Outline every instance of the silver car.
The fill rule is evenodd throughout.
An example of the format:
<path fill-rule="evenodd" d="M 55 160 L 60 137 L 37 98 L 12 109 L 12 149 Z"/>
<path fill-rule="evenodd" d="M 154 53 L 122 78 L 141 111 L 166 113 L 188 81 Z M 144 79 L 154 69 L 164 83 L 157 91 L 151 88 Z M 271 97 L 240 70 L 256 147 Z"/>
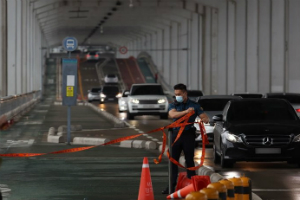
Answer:
<path fill-rule="evenodd" d="M 93 88 L 90 90 L 88 90 L 88 100 L 89 102 L 96 101 L 100 101 L 100 99 L 99 95 L 101 91 L 101 87 L 97 88 Z"/>
<path fill-rule="evenodd" d="M 209 142 L 213 142 L 214 134 L 213 136 L 214 123 L 215 123 L 212 117 L 219 114 L 222 114 L 224 108 L 228 101 L 232 100 L 233 99 L 241 99 L 243 98 L 239 96 L 225 95 L 205 95 L 207 96 L 203 96 L 199 97 L 197 102 L 199 103 L 201 107 L 208 116 L 210 120 L 210 124 L 204 124 L 206 132 Z M 199 124 L 195 122 L 196 131 L 197 139 L 196 137 L 196 142 L 201 142 L 202 138 L 200 132 Z M 200 123 L 200 119 L 198 116 L 195 121 Z"/>

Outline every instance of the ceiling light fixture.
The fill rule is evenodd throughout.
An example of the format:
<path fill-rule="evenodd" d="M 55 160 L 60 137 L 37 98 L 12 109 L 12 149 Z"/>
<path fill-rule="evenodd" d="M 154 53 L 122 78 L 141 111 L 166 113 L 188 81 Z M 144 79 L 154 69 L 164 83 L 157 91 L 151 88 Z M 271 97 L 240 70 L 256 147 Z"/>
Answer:
<path fill-rule="evenodd" d="M 129 7 L 132 8 L 134 6 L 133 1 L 134 0 L 130 0 Z"/>
<path fill-rule="evenodd" d="M 117 8 L 114 7 L 113 9 L 112 7 L 112 11 L 117 11 Z"/>
<path fill-rule="evenodd" d="M 123 5 L 122 4 L 122 2 L 118 1 L 117 1 L 116 5 L 119 6 Z"/>
<path fill-rule="evenodd" d="M 105 20 L 106 20 L 109 18 L 107 17 L 102 18 Z"/>
<path fill-rule="evenodd" d="M 106 14 L 109 16 L 111 16 L 113 14 L 110 12 Z"/>

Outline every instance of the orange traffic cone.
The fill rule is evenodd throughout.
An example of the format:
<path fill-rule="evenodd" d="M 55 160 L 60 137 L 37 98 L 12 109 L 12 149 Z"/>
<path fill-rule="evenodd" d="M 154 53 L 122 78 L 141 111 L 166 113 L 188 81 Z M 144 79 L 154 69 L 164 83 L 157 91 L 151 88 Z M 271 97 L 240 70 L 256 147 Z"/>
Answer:
<path fill-rule="evenodd" d="M 150 172 L 148 161 L 148 158 L 146 157 L 144 157 L 142 169 L 142 171 L 140 183 L 139 193 L 138 200 L 154 200 L 154 197 L 152 184 Z"/>
<path fill-rule="evenodd" d="M 187 172 L 180 172 L 178 176 L 178 181 L 175 191 L 177 191 L 187 186 L 192 183 L 192 180 L 188 178 L 187 177 Z"/>
<path fill-rule="evenodd" d="M 167 199 L 184 198 L 191 192 L 196 191 L 198 191 L 206 187 L 210 183 L 209 176 L 192 176 L 191 181 L 192 183 L 177 191 L 168 196 L 167 195 Z"/>

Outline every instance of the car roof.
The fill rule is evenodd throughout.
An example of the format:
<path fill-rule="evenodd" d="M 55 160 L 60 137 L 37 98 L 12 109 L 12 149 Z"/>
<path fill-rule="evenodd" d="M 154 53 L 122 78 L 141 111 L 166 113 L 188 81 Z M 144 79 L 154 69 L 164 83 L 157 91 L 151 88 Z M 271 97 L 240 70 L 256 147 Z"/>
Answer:
<path fill-rule="evenodd" d="M 243 99 L 239 96 L 225 95 L 203 95 L 205 96 L 201 96 L 200 95 L 199 100 L 202 99 Z"/>
<path fill-rule="evenodd" d="M 300 93 L 266 93 L 266 96 L 275 96 L 279 95 L 286 96 L 300 96 Z"/>
<path fill-rule="evenodd" d="M 288 101 L 284 99 L 276 98 L 248 98 L 244 99 L 242 98 L 240 99 L 234 99 L 230 101 L 233 102 L 239 102 L 237 101 L 242 102 L 249 102 L 264 101 L 273 102 L 284 101 L 288 103 Z"/>
<path fill-rule="evenodd" d="M 137 84 L 132 84 L 132 86 L 137 86 L 150 85 L 160 85 L 162 84 L 154 83 L 141 83 Z"/>

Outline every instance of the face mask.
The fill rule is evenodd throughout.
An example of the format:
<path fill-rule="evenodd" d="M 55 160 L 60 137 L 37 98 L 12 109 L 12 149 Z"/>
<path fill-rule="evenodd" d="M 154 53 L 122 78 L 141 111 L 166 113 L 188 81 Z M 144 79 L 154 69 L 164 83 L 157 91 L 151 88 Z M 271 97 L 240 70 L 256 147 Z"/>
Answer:
<path fill-rule="evenodd" d="M 183 97 L 181 96 L 176 96 L 176 101 L 180 103 L 183 102 Z"/>

